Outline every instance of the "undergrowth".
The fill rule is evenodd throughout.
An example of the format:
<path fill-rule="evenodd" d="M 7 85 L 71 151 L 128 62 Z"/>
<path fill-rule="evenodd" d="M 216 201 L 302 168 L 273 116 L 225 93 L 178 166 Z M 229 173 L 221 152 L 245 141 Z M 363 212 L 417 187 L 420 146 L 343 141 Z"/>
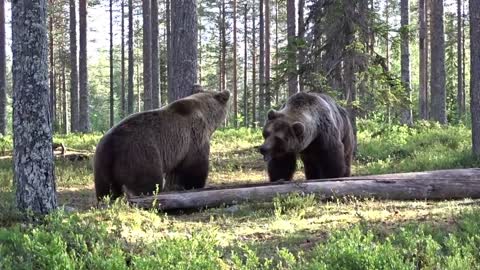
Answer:
<path fill-rule="evenodd" d="M 205 210 L 197 213 L 177 215 L 137 209 L 119 201 L 104 209 L 93 208 L 95 201 L 93 193 L 91 160 L 71 162 L 58 157 L 56 161 L 56 178 L 60 203 L 64 207 L 40 220 L 33 221 L 15 209 L 11 152 L 12 137 L 0 137 L 0 152 L 3 156 L 0 160 L 0 269 L 424 269 L 480 269 L 480 209 L 477 201 L 471 200 L 436 202 L 396 202 L 340 198 L 336 201 L 322 202 L 313 195 L 294 194 L 278 197 L 269 203 L 251 203 Z M 471 132 L 466 126 L 442 126 L 428 122 L 420 122 L 412 127 L 379 124 L 371 121 L 359 121 L 358 126 L 358 149 L 352 172 L 357 175 L 429 170 L 480 166 L 480 162 L 471 155 Z M 243 128 L 238 130 L 222 129 L 214 133 L 211 145 L 209 185 L 217 185 L 266 181 L 265 165 L 254 147 L 262 143 L 261 130 Z M 65 144 L 68 149 L 88 151 L 92 154 L 102 134 L 55 135 L 54 141 Z M 295 178 L 304 178 L 300 169 Z"/>

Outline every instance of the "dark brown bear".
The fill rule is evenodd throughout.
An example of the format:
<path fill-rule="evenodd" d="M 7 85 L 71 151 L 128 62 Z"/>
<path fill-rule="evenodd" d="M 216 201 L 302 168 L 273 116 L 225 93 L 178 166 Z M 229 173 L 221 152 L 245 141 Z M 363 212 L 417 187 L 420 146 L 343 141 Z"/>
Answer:
<path fill-rule="evenodd" d="M 277 111 L 272 110 L 268 112 L 268 119 L 263 130 L 264 144 L 260 147 L 260 151 L 267 163 L 270 181 L 291 180 L 296 169 L 296 162 L 298 155 L 303 160 L 306 179 L 317 179 L 350 176 L 350 170 L 354 146 L 354 139 L 353 130 L 346 110 L 340 106 L 329 96 L 316 93 L 298 93 L 291 96 L 281 110 Z"/>
<path fill-rule="evenodd" d="M 109 194 L 113 199 L 121 196 L 123 186 L 133 195 L 150 194 L 155 191 L 157 184 L 161 189 L 164 184 L 164 178 L 166 174 L 168 179 L 175 179 L 176 188 L 186 189 L 201 188 L 205 186 L 209 168 L 209 159 L 210 139 L 215 129 L 223 123 L 226 117 L 227 105 L 230 95 L 228 91 L 215 92 L 201 91 L 188 97 L 176 101 L 160 109 L 137 113 L 128 117 L 112 128 L 106 133 L 97 145 L 94 163 L 94 178 L 97 200 Z"/>

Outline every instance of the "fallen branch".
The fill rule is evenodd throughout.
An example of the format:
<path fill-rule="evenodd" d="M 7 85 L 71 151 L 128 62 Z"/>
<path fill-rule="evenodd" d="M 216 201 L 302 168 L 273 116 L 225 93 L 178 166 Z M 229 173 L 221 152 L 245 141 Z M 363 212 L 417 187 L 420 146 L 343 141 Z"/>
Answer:
<path fill-rule="evenodd" d="M 298 192 L 308 194 L 316 194 L 321 201 L 338 197 L 353 196 L 359 198 L 372 198 L 392 200 L 442 200 L 468 198 L 480 198 L 480 169 L 457 169 L 455 170 L 447 170 L 423 172 L 376 175 L 297 182 L 251 184 L 242 186 L 200 189 L 192 191 L 161 193 L 155 196 L 141 197 L 132 197 L 127 199 L 133 204 L 143 208 L 150 208 L 154 207 L 163 210 L 188 209 L 197 209 L 255 201 L 256 202 L 269 201 L 278 195 Z"/>

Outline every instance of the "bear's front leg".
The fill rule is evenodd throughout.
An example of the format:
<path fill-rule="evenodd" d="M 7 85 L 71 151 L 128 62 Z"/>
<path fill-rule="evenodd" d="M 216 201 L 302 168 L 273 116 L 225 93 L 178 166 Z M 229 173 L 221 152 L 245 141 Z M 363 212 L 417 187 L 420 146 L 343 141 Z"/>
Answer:
<path fill-rule="evenodd" d="M 295 153 L 289 153 L 281 157 L 275 157 L 268 161 L 268 173 L 270 181 L 273 182 L 281 180 L 289 181 L 292 180 L 294 173 L 296 169 L 296 160 L 297 158 Z"/>

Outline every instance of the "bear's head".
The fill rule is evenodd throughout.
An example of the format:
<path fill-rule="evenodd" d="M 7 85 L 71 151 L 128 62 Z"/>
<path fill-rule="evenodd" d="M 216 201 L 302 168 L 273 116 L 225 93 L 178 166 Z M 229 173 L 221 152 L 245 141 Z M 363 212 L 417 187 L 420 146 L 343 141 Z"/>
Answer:
<path fill-rule="evenodd" d="M 274 110 L 270 110 L 267 116 L 267 120 L 263 130 L 264 143 L 259 148 L 260 153 L 263 155 L 265 161 L 268 161 L 274 158 L 281 158 L 281 157 L 291 153 L 297 153 L 301 145 L 305 128 L 302 123 L 291 119 L 286 115 L 280 112 Z"/>
<path fill-rule="evenodd" d="M 228 100 L 229 102 L 230 92 L 225 90 L 223 91 L 204 91 L 200 88 L 201 89 L 197 88 L 193 95 L 192 95 L 185 99 L 192 101 L 184 105 L 189 107 L 189 110 L 193 110 L 197 115 L 201 115 L 202 118 L 206 120 L 208 126 L 207 128 L 213 132 L 217 128 L 223 124 L 226 118 L 229 105 Z"/>

